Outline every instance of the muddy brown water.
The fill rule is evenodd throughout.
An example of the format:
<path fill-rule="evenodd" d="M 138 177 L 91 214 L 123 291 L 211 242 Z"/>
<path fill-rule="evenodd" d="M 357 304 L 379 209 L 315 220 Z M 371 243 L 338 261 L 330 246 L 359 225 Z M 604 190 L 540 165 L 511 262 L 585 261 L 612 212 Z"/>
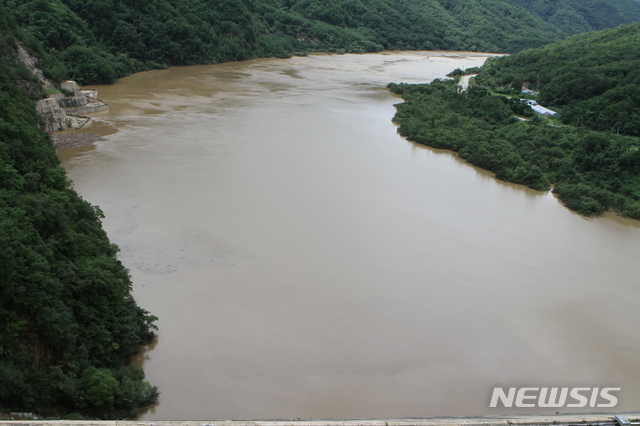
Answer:
<path fill-rule="evenodd" d="M 587 220 L 563 207 L 552 195 L 501 182 L 445 152 L 417 146 L 399 136 L 391 120 L 397 99 L 384 88 L 388 82 L 425 82 L 453 70 L 480 65 L 489 55 L 453 52 L 386 52 L 378 54 L 267 59 L 139 73 L 97 90 L 112 110 L 96 114 L 94 123 L 83 131 L 105 135 L 108 140 L 58 153 L 78 192 L 105 212 L 104 226 L 134 278 L 134 294 L 140 305 L 159 317 L 159 341 L 136 360 L 161 392 L 160 404 L 142 418 L 164 420 L 411 417 L 526 413 L 525 409 L 490 409 L 489 402 L 493 387 L 621 387 L 616 410 L 637 410 L 640 399 L 640 231 L 638 223 L 610 216 Z M 577 411 L 547 408 L 528 412 Z"/>

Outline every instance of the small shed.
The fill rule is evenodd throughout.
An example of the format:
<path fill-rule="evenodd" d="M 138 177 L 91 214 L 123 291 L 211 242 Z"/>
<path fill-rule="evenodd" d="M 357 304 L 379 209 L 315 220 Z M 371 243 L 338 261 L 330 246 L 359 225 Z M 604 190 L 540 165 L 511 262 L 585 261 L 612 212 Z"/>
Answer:
<path fill-rule="evenodd" d="M 537 105 L 531 105 L 531 108 L 537 113 L 544 116 L 558 116 L 559 114 L 555 111 L 552 110 L 536 104 Z"/>

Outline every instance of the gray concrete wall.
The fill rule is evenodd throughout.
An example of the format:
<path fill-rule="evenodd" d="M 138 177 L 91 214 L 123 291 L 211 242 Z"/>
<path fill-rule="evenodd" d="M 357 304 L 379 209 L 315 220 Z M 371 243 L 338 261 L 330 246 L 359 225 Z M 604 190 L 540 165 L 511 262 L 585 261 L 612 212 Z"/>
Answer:
<path fill-rule="evenodd" d="M 107 104 L 103 102 L 98 101 L 96 102 L 92 102 L 85 105 L 73 108 L 65 108 L 65 112 L 70 115 L 83 115 L 97 112 L 102 111 L 110 109 Z"/>
<path fill-rule="evenodd" d="M 242 421 L 215 420 L 187 421 L 36 421 L 28 420 L 6 421 L 0 420 L 0 426 L 508 426 L 515 425 L 519 426 L 530 425 L 579 425 L 603 423 L 613 423 L 613 414 L 591 414 L 579 415 L 573 414 L 571 415 L 522 416 L 476 417 L 409 419 L 381 419 L 359 420 L 264 420 Z M 634 420 L 640 418 L 640 412 L 633 412 L 629 413 L 622 413 L 627 419 Z"/>
<path fill-rule="evenodd" d="M 58 97 L 57 100 L 59 104 L 62 108 L 72 108 L 82 106 L 88 103 L 87 97 L 82 94 L 71 96 Z"/>

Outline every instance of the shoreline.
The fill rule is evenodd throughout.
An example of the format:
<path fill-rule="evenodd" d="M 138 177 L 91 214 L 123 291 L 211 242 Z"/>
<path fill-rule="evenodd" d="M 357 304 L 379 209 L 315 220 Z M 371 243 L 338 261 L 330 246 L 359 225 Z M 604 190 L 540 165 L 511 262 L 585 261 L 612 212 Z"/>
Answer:
<path fill-rule="evenodd" d="M 109 140 L 98 134 L 92 133 L 65 133 L 61 134 L 52 134 L 50 135 L 54 149 L 66 149 L 75 148 L 92 144 L 99 141 L 105 141 Z"/>

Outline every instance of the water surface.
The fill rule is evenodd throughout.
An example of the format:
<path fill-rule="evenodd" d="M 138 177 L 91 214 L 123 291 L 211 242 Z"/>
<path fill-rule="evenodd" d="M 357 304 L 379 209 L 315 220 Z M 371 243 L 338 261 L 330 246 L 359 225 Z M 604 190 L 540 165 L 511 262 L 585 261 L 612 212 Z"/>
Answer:
<path fill-rule="evenodd" d="M 112 110 L 99 114 L 89 131 L 109 135 L 93 147 L 58 152 L 79 193 L 106 213 L 104 225 L 134 279 L 134 294 L 140 305 L 159 317 L 159 342 L 141 357 L 148 379 L 161 390 L 161 403 L 144 419 L 356 418 L 525 413 L 488 408 L 493 386 L 623 387 L 616 410 L 635 410 L 640 396 L 640 308 L 640 232 L 635 222 L 610 217 L 586 220 L 563 207 L 552 195 L 501 182 L 445 152 L 415 145 L 398 136 L 391 120 L 397 99 L 384 88 L 388 82 L 427 82 L 454 69 L 481 65 L 488 55 L 456 52 L 388 52 L 377 54 L 268 59 L 144 72 L 97 89 Z"/>

